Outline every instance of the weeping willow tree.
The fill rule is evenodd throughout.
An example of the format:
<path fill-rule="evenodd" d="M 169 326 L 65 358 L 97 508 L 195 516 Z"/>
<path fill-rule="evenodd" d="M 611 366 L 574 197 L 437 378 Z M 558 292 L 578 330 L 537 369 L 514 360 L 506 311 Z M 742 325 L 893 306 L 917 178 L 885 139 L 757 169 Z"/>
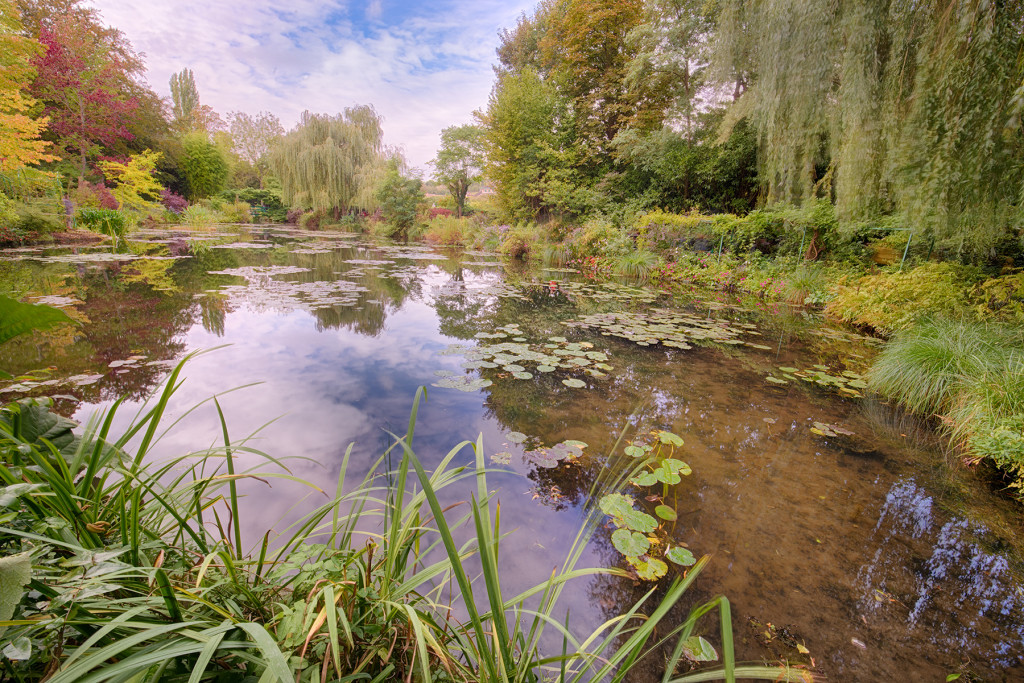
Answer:
<path fill-rule="evenodd" d="M 286 135 L 274 148 L 270 156 L 270 164 L 281 181 L 284 201 L 292 206 L 308 209 L 339 212 L 351 208 L 372 208 L 367 204 L 372 193 L 373 179 L 379 176 L 385 157 L 382 142 L 381 118 L 370 105 L 345 108 L 343 113 L 333 116 L 304 112 L 297 127 Z"/>
<path fill-rule="evenodd" d="M 1024 90 L 1024 0 L 924 0 L 919 2 L 870 0 L 722 0 L 714 37 L 718 82 L 736 94 L 729 121 L 751 120 L 759 132 L 761 172 L 768 198 L 789 201 L 815 196 L 834 196 L 839 217 L 847 225 L 883 214 L 897 214 L 918 232 L 932 235 L 966 252 L 981 252 L 1021 227 L 1024 192 L 1024 137 L 1021 125 Z"/>

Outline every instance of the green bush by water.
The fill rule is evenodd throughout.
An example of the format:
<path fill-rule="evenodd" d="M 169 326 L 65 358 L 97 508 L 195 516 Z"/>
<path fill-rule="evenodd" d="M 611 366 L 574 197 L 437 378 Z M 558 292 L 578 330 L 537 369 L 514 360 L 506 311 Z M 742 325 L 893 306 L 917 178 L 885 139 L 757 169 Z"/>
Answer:
<path fill-rule="evenodd" d="M 1024 381 L 1024 329 L 1002 325 L 940 319 L 926 321 L 896 335 L 878 356 L 868 376 L 871 388 L 919 414 L 939 417 L 950 436 L 968 459 L 987 458 L 1011 477 L 1011 486 L 1020 492 L 1024 487 Z"/>

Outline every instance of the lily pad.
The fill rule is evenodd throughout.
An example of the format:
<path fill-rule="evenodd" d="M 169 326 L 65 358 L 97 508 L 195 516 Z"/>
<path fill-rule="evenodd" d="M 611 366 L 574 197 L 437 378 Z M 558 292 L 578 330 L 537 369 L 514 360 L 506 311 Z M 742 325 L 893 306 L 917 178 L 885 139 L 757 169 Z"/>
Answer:
<path fill-rule="evenodd" d="M 653 472 L 645 471 L 630 479 L 631 483 L 639 487 L 644 487 L 651 486 L 657 483 L 659 481 Z"/>
<path fill-rule="evenodd" d="M 698 636 L 694 636 L 687 639 L 682 645 L 682 654 L 688 659 L 694 662 L 708 662 L 717 661 L 718 654 L 712 645 L 702 637 Z"/>
<path fill-rule="evenodd" d="M 505 437 L 508 441 L 515 444 L 519 444 L 523 443 L 527 439 L 527 435 L 523 433 L 516 431 L 511 431 L 506 434 Z"/>
<path fill-rule="evenodd" d="M 664 504 L 660 504 L 655 509 L 655 514 L 660 518 L 666 521 L 675 521 L 677 518 L 677 514 L 674 509 Z"/>
<path fill-rule="evenodd" d="M 666 559 L 682 566 L 691 566 L 696 563 L 696 559 L 692 552 L 686 548 L 678 546 L 670 549 L 665 552 Z"/>
<path fill-rule="evenodd" d="M 650 548 L 650 543 L 646 536 L 640 533 L 630 531 L 626 529 L 617 529 L 612 534 L 611 540 L 615 548 L 624 555 L 635 557 L 645 554 Z"/>
<path fill-rule="evenodd" d="M 644 580 L 653 581 L 663 577 L 667 572 L 668 566 L 662 561 L 655 558 L 647 558 L 646 560 L 642 560 L 632 563 L 639 577 Z"/>
<path fill-rule="evenodd" d="M 556 368 L 552 366 L 548 365 L 540 365 L 536 367 L 536 371 L 543 373 L 548 373 L 553 372 Z"/>
<path fill-rule="evenodd" d="M 514 372 L 513 375 L 514 378 L 522 380 L 528 380 L 533 378 L 532 373 L 523 371 L 521 372 Z"/>
<path fill-rule="evenodd" d="M 585 382 L 581 380 L 572 378 L 562 380 L 562 383 L 566 386 L 572 388 L 582 388 L 586 386 Z"/>
<path fill-rule="evenodd" d="M 659 439 L 662 444 L 670 445 L 676 447 L 682 447 L 684 443 L 683 439 L 674 433 L 666 431 L 660 431 L 658 434 Z"/>

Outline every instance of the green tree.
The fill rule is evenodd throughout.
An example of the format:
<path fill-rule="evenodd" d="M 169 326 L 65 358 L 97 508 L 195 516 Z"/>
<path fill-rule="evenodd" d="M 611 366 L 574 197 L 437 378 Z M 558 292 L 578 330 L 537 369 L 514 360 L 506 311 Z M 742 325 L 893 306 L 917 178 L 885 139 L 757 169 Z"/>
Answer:
<path fill-rule="evenodd" d="M 192 130 L 193 113 L 200 106 L 199 95 L 193 73 L 190 69 L 186 68 L 179 72 L 172 74 L 169 81 L 172 103 L 172 122 L 175 127 L 182 131 Z"/>
<path fill-rule="evenodd" d="M 232 112 L 228 114 L 229 128 L 235 152 L 240 158 L 251 166 L 258 178 L 260 190 L 264 188 L 266 175 L 269 171 L 268 155 L 272 146 L 284 136 L 285 130 L 277 116 L 264 110 L 255 116 L 242 112 Z"/>
<path fill-rule="evenodd" d="M 407 239 L 410 229 L 415 225 L 418 207 L 424 199 L 421 179 L 406 177 L 401 174 L 398 163 L 392 160 L 388 162 L 388 168 L 376 196 L 381 214 L 387 228 L 387 235 L 392 238 Z"/>
<path fill-rule="evenodd" d="M 270 166 L 281 181 L 284 201 L 292 206 L 317 210 L 333 210 L 337 213 L 350 207 L 355 203 L 365 204 L 366 188 L 377 187 L 371 180 L 377 173 L 383 163 L 381 118 L 371 106 L 356 106 L 334 116 L 304 112 L 297 127 L 282 138 L 269 155 Z"/>
<path fill-rule="evenodd" d="M 782 2 L 723 0 L 715 32 L 718 83 L 735 82 L 738 99 L 732 106 L 731 121 L 750 118 L 759 133 L 762 176 L 768 196 L 786 200 L 834 194 L 839 216 L 846 225 L 887 213 L 896 213 L 914 227 L 964 251 L 982 252 L 1021 223 L 1024 191 L 1024 132 L 1020 123 L 1024 102 L 1024 33 L 1021 29 L 1024 3 L 977 0 L 930 0 L 913 4 L 866 0 L 837 3 L 827 0 L 787 0 Z"/>
<path fill-rule="evenodd" d="M 183 174 L 187 183 L 188 197 L 193 200 L 213 195 L 223 190 L 229 174 L 229 166 L 220 148 L 208 140 L 206 134 L 194 131 L 183 138 L 183 153 L 180 161 Z"/>
<path fill-rule="evenodd" d="M 480 126 L 468 124 L 460 126 L 454 126 L 443 129 L 441 133 L 441 146 L 433 163 L 435 168 L 434 179 L 446 186 L 455 201 L 458 216 L 462 218 L 465 208 L 465 201 L 470 185 L 480 179 L 485 161 L 483 143 L 484 132 Z"/>

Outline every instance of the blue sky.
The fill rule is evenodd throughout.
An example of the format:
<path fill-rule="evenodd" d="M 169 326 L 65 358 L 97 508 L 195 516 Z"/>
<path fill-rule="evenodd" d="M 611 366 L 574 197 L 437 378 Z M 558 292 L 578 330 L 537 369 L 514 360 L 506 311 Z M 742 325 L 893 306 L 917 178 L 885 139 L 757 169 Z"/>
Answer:
<path fill-rule="evenodd" d="M 137 50 L 145 54 L 149 84 L 159 95 L 168 96 L 170 74 L 189 67 L 194 72 L 202 103 L 211 106 L 224 117 L 229 111 L 272 111 L 290 129 L 304 110 L 333 114 L 355 104 L 371 104 L 384 116 L 385 143 L 402 147 L 411 164 L 424 170 L 435 152 L 442 127 L 471 122 L 473 109 L 485 107 L 493 78 L 491 69 L 499 29 L 513 26 L 520 12 L 531 10 L 537 0 L 453 0 L 414 2 L 406 0 L 292 0 L 287 5 L 269 0 L 87 0 L 100 11 L 103 22 L 121 30 Z"/>

